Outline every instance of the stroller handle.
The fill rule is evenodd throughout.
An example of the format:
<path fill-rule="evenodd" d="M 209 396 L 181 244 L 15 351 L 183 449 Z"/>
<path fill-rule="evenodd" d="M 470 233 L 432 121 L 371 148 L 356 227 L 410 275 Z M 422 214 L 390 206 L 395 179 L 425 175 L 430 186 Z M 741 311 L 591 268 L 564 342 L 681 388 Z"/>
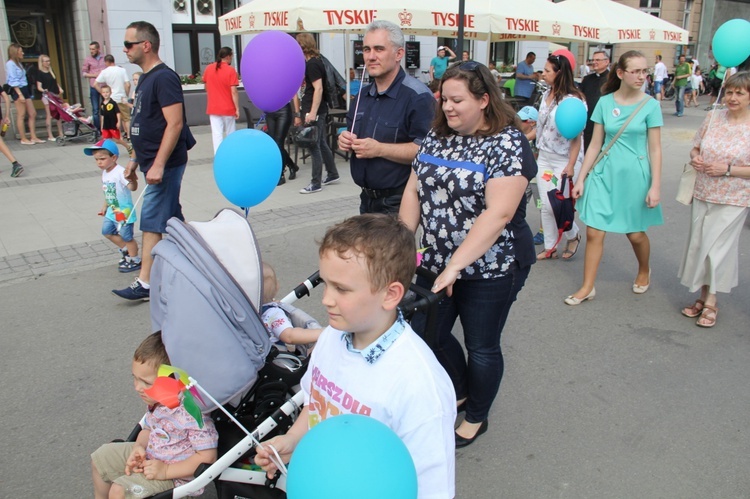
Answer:
<path fill-rule="evenodd" d="M 281 303 L 291 304 L 298 299 L 310 295 L 310 291 L 322 282 L 318 271 L 316 271 L 307 278 L 307 279 L 297 286 L 287 295 L 281 300 Z"/>
<path fill-rule="evenodd" d="M 290 293 L 280 300 L 283 303 L 291 304 L 298 299 L 310 295 L 311 290 L 318 286 L 322 282 L 318 270 L 312 274 L 304 281 L 294 288 Z M 421 297 L 408 307 L 416 311 L 428 307 L 440 301 L 445 295 L 445 291 L 443 290 L 436 294 L 429 291 L 415 284 L 411 284 L 409 289 L 416 292 Z M 429 270 L 421 267 L 416 267 L 416 275 L 425 278 L 432 284 L 438 276 Z"/>
<path fill-rule="evenodd" d="M 417 312 L 423 312 L 427 316 L 423 338 L 430 347 L 437 345 L 437 305 L 446 295 L 446 289 L 434 294 L 430 289 L 411 283 L 409 287 L 410 296 L 402 300 L 399 307 L 407 319 L 412 317 Z M 311 290 L 322 282 L 318 271 L 316 271 L 281 300 L 281 303 L 292 304 L 298 299 L 310 295 Z M 427 269 L 417 266 L 416 275 L 428 281 L 430 287 L 438 275 Z"/>

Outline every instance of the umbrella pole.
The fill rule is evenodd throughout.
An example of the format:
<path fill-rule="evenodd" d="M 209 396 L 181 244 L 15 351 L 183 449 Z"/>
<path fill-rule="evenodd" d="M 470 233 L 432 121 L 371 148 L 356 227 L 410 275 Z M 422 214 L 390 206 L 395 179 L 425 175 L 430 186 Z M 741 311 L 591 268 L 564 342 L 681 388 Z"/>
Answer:
<path fill-rule="evenodd" d="M 348 57 L 348 50 L 350 45 L 349 41 L 349 33 L 345 31 L 344 42 L 344 57 L 345 67 L 344 67 L 346 78 L 346 94 L 345 98 L 346 106 L 346 110 L 348 111 L 350 107 L 350 87 L 351 89 L 350 80 L 350 76 L 347 63 Z M 352 62 L 352 68 L 354 68 L 354 62 Z"/>
<path fill-rule="evenodd" d="M 458 21 L 459 25 L 458 30 L 458 46 L 457 48 L 460 55 L 463 51 L 464 33 L 465 4 L 465 0 L 459 0 L 458 17 Z M 461 60 L 459 54 L 459 63 Z"/>

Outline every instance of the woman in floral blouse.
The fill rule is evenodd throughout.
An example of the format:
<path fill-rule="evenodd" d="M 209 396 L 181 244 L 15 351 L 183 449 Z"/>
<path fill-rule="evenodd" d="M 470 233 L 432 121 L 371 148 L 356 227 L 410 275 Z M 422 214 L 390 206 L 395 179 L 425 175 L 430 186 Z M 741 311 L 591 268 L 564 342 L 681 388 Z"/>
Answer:
<path fill-rule="evenodd" d="M 456 447 L 465 447 L 487 430 L 488 413 L 499 389 L 503 371 L 503 360 L 500 337 L 511 306 L 525 282 L 535 258 L 532 234 L 525 220 L 525 189 L 536 173 L 536 164 L 528 142 L 519 128 L 518 118 L 511 107 L 504 102 L 490 72 L 484 65 L 472 61 L 448 68 L 440 83 L 442 113 L 437 113 L 433 128 L 425 138 L 413 163 L 413 171 L 406 187 L 398 215 L 411 230 L 423 229 L 420 247 L 426 247 L 421 264 L 438 275 L 432 288 L 435 293 L 445 288 L 448 296 L 440 301 L 435 354 L 453 380 L 460 411 L 465 400 L 466 417 L 456 430 Z M 469 360 L 451 331 L 457 317 L 461 320 Z"/>
<path fill-rule="evenodd" d="M 556 189 L 563 174 L 572 179 L 580 169 L 583 158 L 583 145 L 582 134 L 571 140 L 567 139 L 558 131 L 555 119 L 557 107 L 564 99 L 576 98 L 586 103 L 583 94 L 576 88 L 573 76 L 573 70 L 567 57 L 552 55 L 546 61 L 542 75 L 544 81 L 551 86 L 543 95 L 539 111 L 536 145 L 539 151 L 537 181 L 538 189 L 542 203 L 541 218 L 544 236 L 544 250 L 536 256 L 538 260 L 557 258 L 556 244 L 558 237 L 558 228 L 555 216 L 549 201 L 547 192 Z M 570 230 L 563 233 L 566 243 L 562 258 L 569 261 L 576 253 L 581 241 L 578 225 L 574 221 Z"/>
<path fill-rule="evenodd" d="M 715 326 L 718 310 L 716 292 L 729 293 L 738 283 L 739 266 L 738 262 L 739 240 L 750 205 L 750 72 L 739 72 L 727 79 L 724 92 L 726 108 L 709 113 L 694 138 L 694 148 L 690 151 L 691 163 L 697 172 L 687 245 L 679 272 L 680 282 L 694 292 L 700 290 L 700 296 L 693 304 L 682 309 L 682 315 L 691 318 L 697 318 L 696 326 L 709 328 Z"/>

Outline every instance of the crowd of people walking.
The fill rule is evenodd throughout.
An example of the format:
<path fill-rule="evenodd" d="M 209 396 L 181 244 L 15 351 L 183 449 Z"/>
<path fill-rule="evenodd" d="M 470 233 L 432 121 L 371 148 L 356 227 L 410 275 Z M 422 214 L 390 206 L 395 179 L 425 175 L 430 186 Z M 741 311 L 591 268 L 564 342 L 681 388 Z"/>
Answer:
<path fill-rule="evenodd" d="M 652 283 L 651 243 L 646 230 L 664 223 L 662 211 L 662 101 L 667 68 L 658 56 L 653 72 L 643 52 L 625 51 L 611 68 L 607 51 L 596 51 L 580 86 L 573 77 L 577 66 L 561 54 L 545 58 L 541 74 L 532 69 L 537 55 L 531 52 L 517 65 L 515 94 L 529 100 L 539 78 L 548 85 L 537 110 L 530 106 L 518 114 L 502 94 L 497 72 L 463 54 L 460 62 L 450 48 L 441 46 L 429 69 L 436 82 L 434 92 L 402 68 L 406 42 L 400 28 L 388 21 L 374 21 L 365 32 L 361 49 L 369 82 L 362 85 L 346 115 L 346 130 L 337 136 L 337 148 L 349 155 L 352 179 L 360 189 L 359 213 L 391 214 L 419 236 L 423 266 L 435 274 L 432 291 L 447 291 L 439 306 L 435 355 L 453 383 L 458 411 L 466 415 L 455 431 L 456 447 L 468 446 L 489 429 L 489 413 L 505 373 L 501 339 L 504 326 L 536 260 L 571 259 L 584 247 L 582 284 L 562 301 L 572 307 L 593 299 L 607 233 L 624 234 L 632 247 L 637 265 L 630 290 L 637 294 L 647 293 Z M 130 156 L 122 178 L 133 180 L 139 167 L 147 185 L 140 216 L 143 241 L 138 277 L 130 287 L 112 291 L 125 300 L 148 300 L 153 248 L 162 237 L 168 217 L 182 218 L 180 188 L 189 150 L 195 142 L 184 117 L 184 99 L 179 77 L 159 59 L 160 34 L 147 22 L 132 23 L 125 32 L 124 55 L 143 70 L 136 88 L 110 55 L 104 56 L 93 41 L 81 75 L 89 80 L 94 122 L 105 134 L 125 146 Z M 677 90 L 674 115 L 683 117 L 687 95 L 696 107 L 701 85 L 713 88 L 720 77 L 724 108 L 712 108 L 694 138 L 688 159 L 696 175 L 686 247 L 679 269 L 680 282 L 698 297 L 680 311 L 702 328 L 714 327 L 718 316 L 717 293 L 729 293 L 738 283 L 739 240 L 750 207 L 750 73 L 741 71 L 726 78 L 717 68 L 704 78 L 697 62 L 680 55 L 672 83 Z M 282 108 L 266 115 L 268 131 L 282 152 L 283 166 L 279 184 L 296 177 L 299 168 L 284 147 L 291 125 L 316 127 L 316 140 L 308 147 L 313 166 L 310 183 L 299 192 L 311 195 L 340 180 L 328 134 L 327 71 L 314 37 L 303 32 L 296 37 L 305 59 L 304 90 Z M 5 126 L 9 123 L 11 98 L 15 103 L 17 131 L 23 146 L 45 142 L 36 135 L 33 91 L 64 95 L 47 55 L 40 55 L 34 89 L 29 83 L 20 44 L 8 46 Z M 214 153 L 241 116 L 233 49 L 224 46 L 204 72 Z M 587 237 L 575 222 L 558 238 L 558 222 L 547 194 L 569 178 L 575 183 L 571 192 Z M 556 114 L 562 102 L 577 98 L 587 110 L 588 124 L 577 136 L 567 139 L 558 128 Z M 534 236 L 526 221 L 527 189 L 534 178 L 541 198 L 542 252 L 535 251 Z M 52 108 L 45 102 L 47 140 L 63 134 Z M 0 151 L 13 163 L 12 177 L 24 170 L 0 137 Z M 645 93 L 648 78 L 654 78 L 655 99 Z M 463 344 L 453 331 L 457 318 L 463 326 Z M 418 316 L 413 323 L 415 331 L 424 326 Z"/>

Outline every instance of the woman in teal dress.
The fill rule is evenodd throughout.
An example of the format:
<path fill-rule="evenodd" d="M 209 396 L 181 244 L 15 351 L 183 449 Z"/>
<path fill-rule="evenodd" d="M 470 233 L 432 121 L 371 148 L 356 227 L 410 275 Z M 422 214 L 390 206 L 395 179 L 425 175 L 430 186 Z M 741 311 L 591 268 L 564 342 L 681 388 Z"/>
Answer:
<path fill-rule="evenodd" d="M 638 264 L 638 271 L 632 287 L 633 293 L 644 294 L 650 286 L 651 269 L 649 264 L 650 242 L 645 230 L 650 226 L 664 223 L 660 204 L 661 160 L 660 130 L 663 120 L 659 103 L 642 92 L 641 88 L 647 75 L 648 65 L 645 56 L 637 51 L 628 51 L 622 55 L 610 74 L 591 118 L 595 124 L 591 142 L 585 156 L 578 179 L 573 190 L 573 197 L 578 199 L 577 206 L 580 218 L 587 226 L 587 232 L 583 283 L 579 290 L 565 299 L 566 304 L 573 306 L 594 298 L 596 276 L 603 252 L 604 239 L 607 232 L 625 233 L 632 245 Z M 597 155 L 614 137 L 631 114 L 635 112 L 644 99 L 649 99 L 634 117 L 603 159 L 594 166 Z"/>

